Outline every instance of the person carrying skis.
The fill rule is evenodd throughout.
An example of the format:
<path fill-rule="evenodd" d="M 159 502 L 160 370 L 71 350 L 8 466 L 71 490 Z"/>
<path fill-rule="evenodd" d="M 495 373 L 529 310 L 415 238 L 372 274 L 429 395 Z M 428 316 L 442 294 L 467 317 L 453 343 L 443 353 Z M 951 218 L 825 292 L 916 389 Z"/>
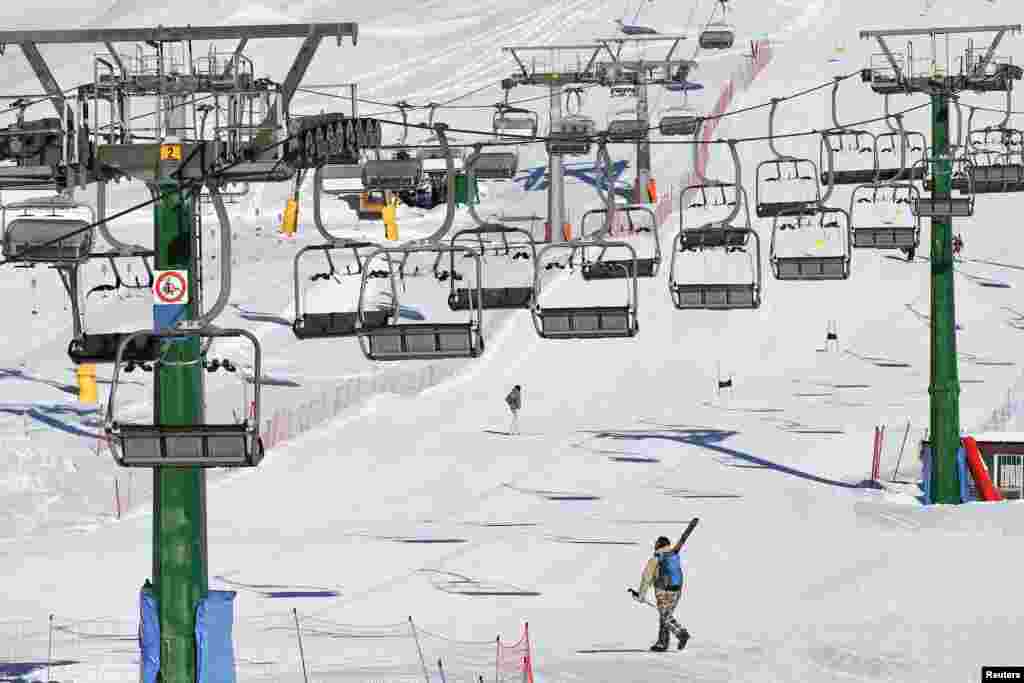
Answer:
<path fill-rule="evenodd" d="M 516 384 L 506 397 L 505 401 L 512 413 L 512 420 L 508 434 L 519 434 L 519 430 L 518 413 L 521 408 L 522 403 L 521 386 Z"/>
<path fill-rule="evenodd" d="M 690 637 L 689 632 L 678 623 L 673 614 L 680 599 L 684 575 L 680 555 L 681 549 L 700 520 L 695 517 L 682 534 L 678 542 L 673 546 L 668 538 L 664 536 L 659 537 L 655 543 L 654 555 L 646 564 L 638 590 L 630 592 L 636 601 L 643 602 L 648 588 L 654 585 L 656 604 L 659 615 L 659 633 L 657 642 L 649 649 L 655 652 L 664 652 L 668 649 L 670 632 L 678 638 L 678 649 L 683 649 Z"/>

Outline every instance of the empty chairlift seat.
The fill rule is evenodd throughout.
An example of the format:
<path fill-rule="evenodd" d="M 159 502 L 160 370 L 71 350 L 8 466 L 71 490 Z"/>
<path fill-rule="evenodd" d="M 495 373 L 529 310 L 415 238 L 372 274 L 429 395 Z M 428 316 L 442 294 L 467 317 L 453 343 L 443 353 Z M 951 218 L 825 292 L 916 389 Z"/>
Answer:
<path fill-rule="evenodd" d="M 4 229 L 3 250 L 5 259 L 15 261 L 67 264 L 80 263 L 88 259 L 93 243 L 92 230 L 85 229 L 90 224 L 85 220 L 51 216 L 19 216 L 8 220 Z"/>
<path fill-rule="evenodd" d="M 625 249 L 629 254 L 631 262 L 636 260 L 636 250 L 626 242 L 581 239 L 547 246 L 538 254 L 538 266 L 534 284 L 534 301 L 531 314 L 538 335 L 547 339 L 589 339 L 634 337 L 638 332 L 637 304 L 638 286 L 635 272 L 625 280 L 626 294 L 625 305 L 552 306 L 541 305 L 541 270 L 539 266 L 547 252 L 553 249 L 569 249 L 574 253 L 582 247 L 601 249 Z"/>
<path fill-rule="evenodd" d="M 365 188 L 376 190 L 407 191 L 415 190 L 420 183 L 423 171 L 422 162 L 418 159 L 369 160 L 365 162 L 362 173 L 362 181 Z"/>
<path fill-rule="evenodd" d="M 606 250 L 599 247 L 583 247 L 581 273 L 584 280 L 594 280 L 656 277 L 661 261 L 661 249 L 656 216 L 649 207 L 637 205 L 627 205 L 616 209 L 611 236 L 620 238 L 624 236 L 649 238 L 653 245 L 651 251 L 644 251 L 645 256 L 633 258 L 605 258 Z M 606 208 L 586 211 L 581 221 L 581 237 L 594 232 L 590 219 L 599 219 L 603 227 L 607 212 Z M 592 261 L 588 256 L 596 248 L 599 256 Z"/>
<path fill-rule="evenodd" d="M 726 24 L 718 22 L 711 23 L 700 33 L 698 41 L 701 49 L 728 49 L 733 46 L 735 38 L 735 33 L 732 27 Z"/>
<path fill-rule="evenodd" d="M 357 331 L 361 349 L 367 359 L 377 361 L 391 361 L 421 359 L 470 358 L 479 356 L 484 350 L 482 327 L 483 322 L 480 293 L 482 270 L 480 254 L 466 247 L 435 243 L 422 245 L 375 249 L 365 258 L 358 307 L 361 320 L 367 313 L 365 306 L 368 277 L 372 271 L 370 265 L 376 256 L 385 256 L 389 272 L 394 272 L 392 256 L 400 254 L 402 263 L 412 253 L 434 253 L 441 257 L 446 254 L 466 254 L 474 259 L 477 288 L 477 296 L 466 296 L 470 318 L 467 322 L 441 323 L 399 323 L 376 327 L 361 324 Z M 401 291 L 391 276 L 390 301 L 394 311 L 399 311 Z"/>
<path fill-rule="evenodd" d="M 917 187 L 908 183 L 901 184 L 873 184 L 858 186 L 851 195 L 850 211 L 851 231 L 851 243 L 853 248 L 864 249 L 911 249 L 918 247 L 920 236 L 920 218 L 914 217 L 908 207 L 919 194 Z M 884 220 L 875 215 L 870 215 L 869 209 L 887 204 L 905 213 L 910 220 L 897 224 L 894 216 Z"/>
<path fill-rule="evenodd" d="M 324 251 L 331 271 L 314 275 L 312 279 L 330 279 L 335 272 L 330 253 L 335 250 L 351 249 L 356 265 L 356 272 L 351 275 L 360 275 L 363 267 L 359 251 L 362 248 L 375 247 L 371 242 L 338 242 L 303 247 L 296 253 L 293 266 L 295 309 L 295 318 L 292 325 L 293 334 L 299 339 L 343 338 L 356 336 L 360 327 L 380 327 L 388 325 L 394 312 L 390 309 L 364 311 L 362 321 L 357 310 L 307 313 L 303 309 L 303 295 L 301 282 L 300 263 L 303 256 L 310 251 Z"/>
<path fill-rule="evenodd" d="M 674 306 L 680 310 L 730 310 L 757 309 L 761 302 L 761 280 L 760 243 L 758 235 L 751 228 L 711 224 L 697 228 L 681 230 L 674 240 L 669 282 L 669 290 Z M 728 281 L 719 275 L 706 275 L 698 282 L 681 282 L 679 263 L 681 254 L 692 252 L 699 253 L 709 251 L 708 257 L 720 260 L 724 263 L 743 261 L 748 276 L 741 281 Z"/>
<path fill-rule="evenodd" d="M 518 154 L 511 152 L 488 152 L 479 154 L 474 164 L 474 173 L 478 179 L 487 180 L 510 180 L 515 176 L 518 170 Z"/>
<path fill-rule="evenodd" d="M 844 280 L 849 277 L 851 258 L 849 240 L 850 223 L 847 212 L 841 209 L 825 208 L 812 217 L 780 215 L 774 218 L 770 251 L 770 261 L 774 276 L 779 280 L 801 281 Z M 779 243 L 794 238 L 800 243 L 800 250 L 785 249 L 780 253 Z M 816 248 L 828 253 L 810 253 L 806 247 L 817 242 Z"/>
<path fill-rule="evenodd" d="M 756 212 L 758 217 L 774 217 L 781 214 L 794 215 L 813 215 L 817 210 L 817 206 L 821 200 L 821 193 L 817 165 L 808 159 L 784 157 L 761 162 L 756 169 Z M 781 186 L 786 186 L 788 191 L 780 191 Z"/>
<path fill-rule="evenodd" d="M 547 151 L 551 154 L 561 154 L 571 156 L 581 156 L 589 154 L 591 147 L 591 138 L 595 131 L 595 124 L 592 118 L 576 115 L 571 115 L 563 118 L 559 123 L 558 129 L 551 132 L 546 141 Z"/>
<path fill-rule="evenodd" d="M 305 313 L 295 319 L 292 326 L 293 332 L 298 339 L 335 338 L 353 337 L 357 335 L 360 324 L 358 313 L 353 312 L 328 312 L 324 313 Z M 362 323 L 362 327 L 382 327 L 388 325 L 392 314 L 391 310 L 381 310 L 377 311 L 365 311 Z"/>
<path fill-rule="evenodd" d="M 648 136 L 648 131 L 649 127 L 646 121 L 639 119 L 617 119 L 609 122 L 607 133 L 609 141 L 616 142 L 626 142 L 646 139 Z"/>
<path fill-rule="evenodd" d="M 534 292 L 531 273 L 531 281 L 521 286 L 506 286 L 494 287 L 481 283 L 480 287 L 467 287 L 457 286 L 457 278 L 450 278 L 451 292 L 448 298 L 449 308 L 454 311 L 467 311 L 477 309 L 527 309 L 532 305 Z M 475 238 L 481 241 L 481 252 L 486 248 L 482 243 L 484 236 L 501 236 L 506 255 L 511 255 L 513 251 L 526 257 L 535 269 L 537 256 L 536 243 L 533 237 L 528 231 L 495 223 L 476 228 L 460 230 L 453 235 L 450 242 L 453 248 L 459 240 Z M 455 270 L 453 251 L 451 269 Z M 519 242 L 514 241 L 516 237 L 520 238 Z"/>
<path fill-rule="evenodd" d="M 258 340 L 247 331 L 228 329 L 212 329 L 181 332 L 137 333 L 141 336 L 153 334 L 162 341 L 195 337 L 247 337 L 254 347 L 252 414 L 246 405 L 247 418 L 243 423 L 171 425 L 124 423 L 116 420 L 116 396 L 119 383 L 121 365 L 126 361 L 120 352 L 116 360 L 105 424 L 105 431 L 112 441 L 115 460 L 119 465 L 127 467 L 164 467 L 168 466 L 211 467 L 250 467 L 258 465 L 264 457 L 264 448 L 258 432 L 260 421 L 260 401 L 261 353 Z"/>

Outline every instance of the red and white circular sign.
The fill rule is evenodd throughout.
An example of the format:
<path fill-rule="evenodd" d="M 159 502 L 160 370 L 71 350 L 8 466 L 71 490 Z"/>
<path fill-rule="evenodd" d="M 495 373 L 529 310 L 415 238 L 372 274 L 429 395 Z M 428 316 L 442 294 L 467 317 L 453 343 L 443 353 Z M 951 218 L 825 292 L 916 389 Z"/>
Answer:
<path fill-rule="evenodd" d="M 184 270 L 167 270 L 165 271 L 156 271 L 153 288 L 154 302 L 158 304 L 188 304 L 188 272 Z"/>

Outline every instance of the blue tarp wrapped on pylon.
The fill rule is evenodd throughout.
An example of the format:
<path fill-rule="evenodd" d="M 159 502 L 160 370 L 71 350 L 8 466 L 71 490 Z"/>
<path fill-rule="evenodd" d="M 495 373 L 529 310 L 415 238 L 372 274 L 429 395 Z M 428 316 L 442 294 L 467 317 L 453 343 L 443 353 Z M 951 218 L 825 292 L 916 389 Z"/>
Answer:
<path fill-rule="evenodd" d="M 142 683 L 155 683 L 160 667 L 160 625 L 157 601 L 148 581 L 140 592 L 140 619 L 139 632 L 140 654 L 142 673 L 141 679 Z"/>
<path fill-rule="evenodd" d="M 233 602 L 237 594 L 235 591 L 209 591 L 208 596 L 201 600 L 197 608 L 196 623 L 197 656 L 198 664 L 198 683 L 236 683 L 235 667 L 233 647 Z"/>

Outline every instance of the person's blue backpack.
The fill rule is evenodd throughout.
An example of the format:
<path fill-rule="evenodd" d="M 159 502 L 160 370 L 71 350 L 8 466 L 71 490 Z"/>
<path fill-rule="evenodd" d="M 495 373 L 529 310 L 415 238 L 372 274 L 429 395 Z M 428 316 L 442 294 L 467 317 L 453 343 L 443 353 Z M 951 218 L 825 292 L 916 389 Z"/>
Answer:
<path fill-rule="evenodd" d="M 658 554 L 659 572 L 658 583 L 661 588 L 677 587 L 681 587 L 683 582 L 683 575 L 680 554 L 666 552 Z"/>

